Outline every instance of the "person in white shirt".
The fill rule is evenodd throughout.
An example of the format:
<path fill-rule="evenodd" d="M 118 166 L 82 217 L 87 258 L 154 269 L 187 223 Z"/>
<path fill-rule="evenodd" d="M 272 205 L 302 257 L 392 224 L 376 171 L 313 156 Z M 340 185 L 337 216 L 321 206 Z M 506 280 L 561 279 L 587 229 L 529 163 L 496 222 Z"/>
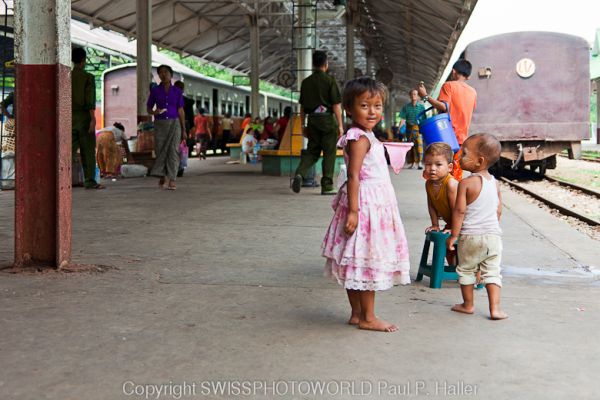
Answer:
<path fill-rule="evenodd" d="M 475 134 L 467 138 L 463 143 L 460 161 L 462 169 L 471 172 L 470 176 L 459 182 L 456 200 L 452 213 L 452 226 L 451 235 L 446 242 L 448 250 L 453 251 L 458 239 L 458 264 L 456 269 L 461 287 L 463 303 L 452 306 L 453 311 L 469 314 L 474 314 L 474 299 L 473 292 L 477 272 L 481 270 L 481 281 L 485 286 L 488 294 L 490 318 L 494 320 L 506 319 L 508 315 L 500 309 L 500 294 L 502 283 L 500 271 L 502 247 L 501 230 L 499 224 L 502 207 L 501 195 L 498 184 L 487 169 L 500 159 L 501 145 L 497 138 L 488 134 Z"/>

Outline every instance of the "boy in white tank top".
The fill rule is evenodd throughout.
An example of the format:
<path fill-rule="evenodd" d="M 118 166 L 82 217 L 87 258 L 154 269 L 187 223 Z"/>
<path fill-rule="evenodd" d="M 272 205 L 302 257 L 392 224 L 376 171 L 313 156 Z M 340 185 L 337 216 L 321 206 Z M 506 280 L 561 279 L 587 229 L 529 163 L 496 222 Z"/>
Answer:
<path fill-rule="evenodd" d="M 502 284 L 500 270 L 502 248 L 501 231 L 499 224 L 502 206 L 500 191 L 496 181 L 487 169 L 500 158 L 501 145 L 494 136 L 487 134 L 476 134 L 467 138 L 463 144 L 460 163 L 463 170 L 470 171 L 471 175 L 459 182 L 455 206 L 452 212 L 452 232 L 446 243 L 449 250 L 454 250 L 454 244 L 458 239 L 458 265 L 456 269 L 461 287 L 463 302 L 452 307 L 453 311 L 469 314 L 473 314 L 474 310 L 473 291 L 477 272 L 481 270 L 481 279 L 488 293 L 490 316 L 492 320 L 506 319 L 508 315 L 500 309 L 500 293 Z"/>

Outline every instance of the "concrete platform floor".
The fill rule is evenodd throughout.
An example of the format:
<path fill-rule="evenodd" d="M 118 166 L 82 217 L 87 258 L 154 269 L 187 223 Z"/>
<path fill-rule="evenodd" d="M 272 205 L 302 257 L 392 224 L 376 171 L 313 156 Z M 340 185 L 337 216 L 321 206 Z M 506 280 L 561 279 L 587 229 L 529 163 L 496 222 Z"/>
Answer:
<path fill-rule="evenodd" d="M 319 254 L 320 243 L 332 214 L 329 197 L 321 197 L 317 189 L 304 190 L 298 195 L 291 194 L 288 178 L 264 177 L 254 165 L 224 165 L 225 158 L 191 161 L 191 169 L 179 180 L 177 192 L 158 190 L 155 178 L 142 178 L 107 182 L 105 191 L 73 190 L 73 262 L 111 266 L 101 273 L 0 273 L 0 399 L 190 399 L 267 398 L 271 399 L 358 398 L 594 399 L 598 397 L 600 302 L 600 282 L 594 268 L 599 262 L 598 244 L 514 194 L 506 193 L 503 219 L 505 283 L 501 300 L 511 318 L 497 323 L 487 319 L 487 299 L 483 290 L 476 293 L 476 314 L 471 316 L 450 312 L 450 306 L 461 299 L 456 282 L 446 282 L 441 290 L 429 289 L 427 279 L 377 295 L 377 314 L 401 326 L 395 334 L 364 332 L 345 324 L 349 313 L 344 290 L 322 277 L 323 261 Z M 405 170 L 393 179 L 410 245 L 413 279 L 416 272 L 428 219 L 420 170 Z M 13 236 L 13 192 L 0 192 L 0 265 L 11 264 Z M 220 380 L 229 391 L 210 390 Z M 321 384 L 325 394 L 310 387 Z"/>

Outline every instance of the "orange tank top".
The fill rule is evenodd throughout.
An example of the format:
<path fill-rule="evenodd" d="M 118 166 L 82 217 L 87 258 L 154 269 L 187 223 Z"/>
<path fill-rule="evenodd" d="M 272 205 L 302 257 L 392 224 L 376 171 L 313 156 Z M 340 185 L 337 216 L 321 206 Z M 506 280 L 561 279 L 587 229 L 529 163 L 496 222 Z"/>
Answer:
<path fill-rule="evenodd" d="M 438 215 L 442 217 L 445 222 L 448 223 L 451 221 L 452 211 L 448 200 L 447 189 L 448 184 L 452 176 L 449 173 L 444 179 L 441 184 L 440 188 L 436 196 L 433 187 L 433 182 L 429 180 L 426 183 L 426 189 L 427 195 L 431 202 Z"/>

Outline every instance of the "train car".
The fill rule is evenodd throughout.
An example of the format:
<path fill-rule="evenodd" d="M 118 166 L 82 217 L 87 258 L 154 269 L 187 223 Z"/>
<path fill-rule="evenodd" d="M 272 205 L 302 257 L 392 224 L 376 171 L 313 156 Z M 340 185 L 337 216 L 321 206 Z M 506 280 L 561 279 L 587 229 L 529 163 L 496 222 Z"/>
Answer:
<path fill-rule="evenodd" d="M 205 109 L 208 115 L 219 116 L 229 113 L 235 118 L 242 117 L 251 110 L 251 92 L 248 87 L 240 86 L 235 86 L 231 83 L 205 76 L 183 66 L 176 66 L 172 65 L 174 70 L 173 81 L 180 80 L 184 82 L 186 96 L 193 98 Z M 123 124 L 127 133 L 136 132 L 137 126 L 137 96 L 136 63 L 129 63 L 107 69 L 103 72 L 102 79 L 103 86 L 102 111 L 104 126 L 119 122 Z M 289 98 L 260 91 L 260 113 L 263 118 L 269 115 L 275 117 L 282 116 L 285 106 L 298 103 Z M 157 65 L 153 65 L 152 72 L 154 81 L 159 82 L 156 69 Z"/>
<path fill-rule="evenodd" d="M 464 57 L 472 63 L 474 70 L 468 83 L 477 90 L 477 103 L 471 125 L 471 132 L 485 132 L 495 135 L 502 143 L 502 158 L 498 168 L 522 169 L 526 165 L 543 173 L 547 168 L 556 168 L 556 154 L 567 148 L 570 158 L 578 158 L 581 152 L 581 140 L 589 139 L 590 117 L 589 44 L 582 38 L 565 34 L 549 32 L 517 32 L 494 36 L 471 43 L 465 50 Z"/>

